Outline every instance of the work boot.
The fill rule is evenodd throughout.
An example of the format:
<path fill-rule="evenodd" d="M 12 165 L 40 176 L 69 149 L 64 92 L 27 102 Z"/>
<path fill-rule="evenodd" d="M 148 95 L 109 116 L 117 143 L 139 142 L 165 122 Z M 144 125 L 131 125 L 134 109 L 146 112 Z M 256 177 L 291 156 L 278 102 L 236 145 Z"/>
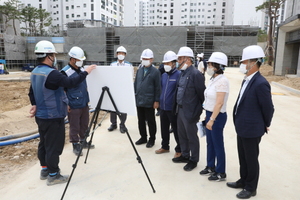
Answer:
<path fill-rule="evenodd" d="M 48 175 L 47 180 L 47 185 L 50 186 L 52 185 L 64 183 L 68 181 L 69 180 L 69 176 L 67 175 L 65 176 L 61 175 L 58 171 L 57 174 L 54 176 L 52 176 Z"/>
<path fill-rule="evenodd" d="M 48 169 L 42 169 L 40 173 L 40 180 L 46 180 L 48 175 Z"/>
<path fill-rule="evenodd" d="M 80 153 L 81 145 L 82 144 L 76 143 L 72 143 L 73 145 L 73 152 L 77 157 L 79 154 L 79 152 L 81 157 L 83 155 L 82 150 Z"/>
<path fill-rule="evenodd" d="M 95 145 L 91 144 L 89 148 L 89 143 L 86 141 L 82 141 L 80 142 L 84 149 L 91 148 L 89 149 L 94 149 L 95 147 Z"/>

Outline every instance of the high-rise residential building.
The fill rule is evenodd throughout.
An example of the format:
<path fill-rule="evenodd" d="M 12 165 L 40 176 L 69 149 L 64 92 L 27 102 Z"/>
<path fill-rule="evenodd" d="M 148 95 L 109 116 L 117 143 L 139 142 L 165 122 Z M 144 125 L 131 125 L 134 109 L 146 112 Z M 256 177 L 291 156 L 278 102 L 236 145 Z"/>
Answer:
<path fill-rule="evenodd" d="M 233 25 L 233 20 L 234 0 L 224 0 L 220 1 L 214 0 L 183 0 L 179 1 L 175 0 L 149 0 L 149 25 L 156 26 L 175 26 L 198 25 Z"/>
<path fill-rule="evenodd" d="M 139 26 L 148 26 L 149 24 L 149 3 L 148 1 L 144 1 L 140 0 L 139 3 Z"/>
<path fill-rule="evenodd" d="M 108 26 L 106 25 L 115 26 L 122 26 L 124 18 L 124 0 L 61 0 L 40 0 L 36 1 L 28 0 L 20 0 L 26 6 L 32 6 L 38 8 L 46 9 L 51 14 L 52 20 L 52 26 L 56 27 L 59 30 L 66 30 L 68 23 L 77 21 L 87 25 L 88 26 Z"/>
<path fill-rule="evenodd" d="M 140 7 L 139 6 L 140 0 L 126 0 L 126 2 L 124 4 L 124 16 L 123 25 L 126 26 L 139 26 L 140 14 L 140 10 L 136 8 Z"/>

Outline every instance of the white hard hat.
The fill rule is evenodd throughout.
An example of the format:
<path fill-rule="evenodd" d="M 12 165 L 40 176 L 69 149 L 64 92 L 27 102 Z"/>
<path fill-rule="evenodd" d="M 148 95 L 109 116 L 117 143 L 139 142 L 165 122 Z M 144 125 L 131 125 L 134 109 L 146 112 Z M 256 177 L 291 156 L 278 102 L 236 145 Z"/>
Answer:
<path fill-rule="evenodd" d="M 153 58 L 154 57 L 153 54 L 152 50 L 148 49 L 146 49 L 142 52 L 141 57 L 142 58 Z"/>
<path fill-rule="evenodd" d="M 57 53 L 53 44 L 53 43 L 50 42 L 46 40 L 41 40 L 43 41 L 40 41 L 36 44 L 34 53 L 44 53 L 46 57 L 46 53 Z"/>
<path fill-rule="evenodd" d="M 121 52 L 127 53 L 126 47 L 125 49 L 123 46 L 121 46 L 117 48 L 116 53 Z"/>
<path fill-rule="evenodd" d="M 186 47 L 181 47 L 178 52 L 177 56 L 180 57 L 181 56 L 194 57 L 194 54 L 191 48 L 184 46 Z"/>
<path fill-rule="evenodd" d="M 204 54 L 202 53 L 198 54 L 197 53 L 197 57 L 203 58 L 204 56 Z"/>
<path fill-rule="evenodd" d="M 162 63 L 170 62 L 176 60 L 177 60 L 177 56 L 175 52 L 171 51 L 169 51 L 165 53 L 164 56 Z"/>
<path fill-rule="evenodd" d="M 263 50 L 260 46 L 256 45 L 253 45 L 249 46 L 243 49 L 242 60 L 239 61 L 241 62 L 245 60 L 260 58 L 264 58 L 265 56 L 265 54 Z"/>
<path fill-rule="evenodd" d="M 224 53 L 220 52 L 213 52 L 210 57 L 208 61 L 209 62 L 220 64 L 226 66 L 227 66 L 228 59 L 226 55 Z"/>
<path fill-rule="evenodd" d="M 75 46 L 71 48 L 68 54 L 69 56 L 76 59 L 81 60 L 81 61 L 86 59 L 85 54 L 84 56 L 84 51 L 79 47 Z"/>

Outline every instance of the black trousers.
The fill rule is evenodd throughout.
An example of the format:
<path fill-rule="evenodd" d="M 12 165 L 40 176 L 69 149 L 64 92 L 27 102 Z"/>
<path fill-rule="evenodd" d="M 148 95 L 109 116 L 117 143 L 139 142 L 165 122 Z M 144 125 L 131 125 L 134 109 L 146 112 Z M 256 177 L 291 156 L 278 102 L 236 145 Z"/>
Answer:
<path fill-rule="evenodd" d="M 117 114 L 112 112 L 111 114 L 110 112 L 110 121 L 112 125 L 117 125 Z M 122 113 L 124 114 L 121 114 L 121 117 L 120 126 L 125 126 L 125 122 L 127 118 L 127 114 L 126 113 Z"/>
<path fill-rule="evenodd" d="M 259 176 L 259 163 L 258 159 L 259 153 L 259 144 L 261 140 L 261 137 L 253 138 L 245 138 L 238 136 L 237 137 L 237 143 L 238 153 L 240 168 L 240 178 L 242 179 L 238 180 L 245 185 L 244 189 L 245 189 L 252 192 L 256 190 L 257 188 Z"/>
<path fill-rule="evenodd" d="M 41 119 L 36 117 L 36 122 L 38 125 L 38 129 L 40 136 L 40 141 L 38 147 L 38 156 L 41 166 L 47 166 L 49 174 L 50 173 L 60 172 L 59 171 L 59 157 L 62 153 L 64 145 L 65 139 L 65 127 L 64 120 L 63 118 L 59 119 Z"/>
<path fill-rule="evenodd" d="M 169 130 L 170 128 L 170 124 L 173 129 L 174 136 L 177 146 L 176 144 L 175 150 L 176 152 L 181 153 L 181 152 L 178 135 L 177 126 L 177 116 L 172 113 L 172 111 L 160 110 L 160 114 L 161 130 L 161 134 L 162 140 L 161 144 L 163 149 L 168 150 L 169 150 L 170 146 L 169 147 L 170 136 Z"/>
<path fill-rule="evenodd" d="M 139 131 L 142 139 L 147 139 L 146 122 L 147 121 L 149 132 L 150 137 L 149 140 L 154 141 L 155 141 L 156 137 L 155 137 L 157 129 L 155 118 L 155 110 L 153 107 L 149 108 L 143 107 L 137 107 L 138 123 Z"/>

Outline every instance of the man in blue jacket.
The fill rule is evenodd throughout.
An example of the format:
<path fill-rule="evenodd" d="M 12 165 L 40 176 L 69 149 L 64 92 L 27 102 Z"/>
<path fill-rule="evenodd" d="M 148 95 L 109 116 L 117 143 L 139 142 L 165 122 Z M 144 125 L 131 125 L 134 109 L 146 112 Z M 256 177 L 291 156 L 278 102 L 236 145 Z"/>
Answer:
<path fill-rule="evenodd" d="M 35 49 L 35 53 L 37 57 L 38 64 L 31 74 L 31 84 L 29 94 L 28 94 L 32 105 L 30 112 L 30 116 L 35 118 L 38 128 L 40 136 L 40 141 L 38 147 L 38 156 L 42 169 L 40 175 L 41 180 L 47 180 L 47 184 L 48 186 L 56 184 L 63 183 L 68 181 L 68 176 L 62 176 L 58 165 L 59 163 L 59 157 L 63 150 L 65 138 L 65 126 L 64 119 L 67 114 L 67 110 L 68 100 L 63 88 L 67 87 L 68 88 L 74 87 L 84 81 L 86 77 L 95 67 L 95 64 L 88 67 L 76 77 L 67 77 L 62 74 L 54 67 L 56 64 L 56 53 L 54 45 L 51 42 L 43 40 L 36 44 Z"/>
<path fill-rule="evenodd" d="M 200 149 L 199 139 L 197 134 L 198 130 L 196 125 L 199 120 L 200 116 L 202 112 L 202 105 L 204 101 L 204 92 L 205 88 L 203 75 L 193 66 L 194 60 L 194 55 L 192 49 L 188 47 L 181 47 L 178 52 L 177 57 L 178 55 L 179 68 L 182 72 L 180 78 L 178 82 L 178 86 L 176 95 L 177 121 L 179 140 L 182 153 L 181 157 L 173 158 L 172 161 L 176 163 L 188 163 L 182 168 L 186 171 L 190 171 L 194 169 L 199 161 L 199 153 Z"/>
<path fill-rule="evenodd" d="M 160 72 L 152 65 L 153 59 L 153 53 L 151 49 L 146 49 L 141 53 L 142 62 L 141 66 L 137 71 L 134 83 L 135 94 L 137 110 L 139 131 L 141 138 L 134 144 L 139 145 L 147 143 L 145 147 L 149 148 L 153 147 L 155 143 L 157 127 L 156 124 L 154 111 L 159 107 L 160 91 Z M 149 128 L 149 136 L 150 134 L 149 140 L 147 140 L 146 121 Z"/>
<path fill-rule="evenodd" d="M 174 157 L 178 157 L 181 155 L 181 151 L 178 137 L 177 128 L 177 118 L 175 114 L 172 110 L 173 106 L 175 102 L 175 94 L 179 77 L 180 77 L 180 71 L 176 69 L 177 55 L 173 51 L 169 51 L 165 53 L 164 58 L 162 62 L 164 65 L 164 69 L 165 73 L 162 74 L 161 81 L 161 89 L 162 91 L 160 97 L 160 112 L 161 138 L 162 136 L 161 148 L 155 151 L 156 154 L 160 154 L 169 152 L 169 147 L 170 133 L 169 131 L 170 125 L 172 126 L 176 143 L 175 152 L 176 152 Z"/>
<path fill-rule="evenodd" d="M 228 182 L 226 186 L 233 188 L 239 188 L 244 189 L 235 196 L 241 199 L 247 199 L 256 195 L 257 186 L 259 177 L 259 163 L 258 159 L 259 153 L 259 144 L 263 135 L 268 131 L 274 112 L 274 107 L 272 102 L 270 85 L 266 79 L 260 74 L 259 69 L 265 56 L 262 47 L 255 45 L 244 48 L 240 67 L 240 71 L 246 75 L 244 80 L 238 97 L 233 110 L 233 119 L 237 136 L 237 144 L 240 169 L 240 179 L 235 182 Z"/>
<path fill-rule="evenodd" d="M 69 133 L 69 139 L 73 146 L 73 153 L 77 156 L 79 155 L 82 144 L 83 148 L 88 148 L 88 144 L 85 138 L 85 133 L 88 128 L 89 118 L 89 109 L 88 105 L 89 101 L 89 97 L 87 89 L 87 84 L 85 80 L 75 87 L 71 88 L 65 88 L 66 94 L 68 98 L 69 102 L 68 107 Z M 70 59 L 69 64 L 64 67 L 60 72 L 68 77 L 75 77 L 79 75 L 84 69 L 82 68 L 83 62 L 86 58 L 83 50 L 79 47 L 75 46 L 70 49 L 69 53 Z M 94 145 L 90 145 L 90 149 L 95 148 Z M 81 151 L 81 155 L 83 155 Z"/>

